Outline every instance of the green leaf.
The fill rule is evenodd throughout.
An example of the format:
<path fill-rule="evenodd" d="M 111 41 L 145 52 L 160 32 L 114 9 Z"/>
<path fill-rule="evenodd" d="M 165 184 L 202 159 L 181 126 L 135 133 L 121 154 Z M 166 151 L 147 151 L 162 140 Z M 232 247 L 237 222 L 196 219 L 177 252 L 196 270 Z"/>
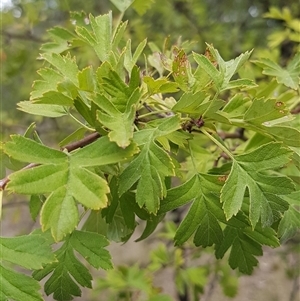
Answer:
<path fill-rule="evenodd" d="M 53 165 L 49 164 L 35 167 L 34 168 L 21 170 L 10 175 L 10 181 L 6 187 L 6 189 L 10 190 L 16 193 L 25 194 L 40 194 L 49 193 L 54 191 L 61 186 L 67 181 L 68 177 L 68 164 L 63 164 Z"/>
<path fill-rule="evenodd" d="M 11 135 L 11 141 L 7 142 L 4 146 L 4 151 L 11 156 L 16 159 L 22 162 L 26 162 L 42 164 L 58 164 L 63 163 L 67 161 L 67 155 L 62 152 L 57 150 L 51 149 L 32 140 L 19 135 Z"/>
<path fill-rule="evenodd" d="M 39 283 L 30 277 L 26 275 L 17 273 L 11 270 L 0 265 L 0 284 L 1 282 L 0 290 L 0 296 L 1 300 L 5 300 L 28 301 L 44 301 L 39 291 L 40 287 Z"/>
<path fill-rule="evenodd" d="M 90 14 L 89 17 L 90 21 L 93 31 L 93 38 L 95 42 L 92 42 L 91 45 L 94 49 L 97 55 L 102 62 L 106 60 L 111 50 L 112 44 L 112 15 L 111 11 L 107 14 L 95 17 Z M 85 34 L 81 36 L 85 38 Z M 90 42 L 90 40 L 87 41 Z"/>
<path fill-rule="evenodd" d="M 183 184 L 169 190 L 166 198 L 161 203 L 161 208 L 159 213 L 164 213 L 186 204 L 191 201 L 193 201 L 193 203 L 178 229 L 175 236 L 175 245 L 181 245 L 190 238 L 191 235 L 196 231 L 194 238 L 195 245 L 204 247 L 221 242 L 223 236 L 221 228 L 219 224 L 220 221 L 225 222 L 225 216 L 220 206 L 219 199 L 219 194 L 223 183 L 220 179 L 220 176 L 214 176 L 210 175 L 198 174 Z"/>
<path fill-rule="evenodd" d="M 259 263 L 255 256 L 262 256 L 262 249 L 261 245 L 245 235 L 242 230 L 227 226 L 224 231 L 224 238 L 221 243 L 216 245 L 216 254 L 215 254 L 217 258 L 222 258 L 227 250 L 231 247 L 229 259 L 229 263 L 232 269 L 238 268 L 240 272 L 251 275 L 253 268 Z"/>
<path fill-rule="evenodd" d="M 0 256 L 1 260 L 8 261 L 28 269 L 38 269 L 42 267 L 42 265 L 54 261 L 55 259 L 51 251 L 51 249 L 47 241 L 41 235 L 31 234 L 31 235 L 8 238 L 0 237 Z"/>
<path fill-rule="evenodd" d="M 224 107 L 222 111 L 222 113 L 226 112 L 226 116 L 230 117 L 228 118 L 233 118 L 244 117 L 245 112 L 247 111 L 249 102 L 250 102 L 250 99 L 245 97 L 245 95 L 241 94 L 235 94 L 227 103 Z"/>
<path fill-rule="evenodd" d="M 222 92 L 223 91 L 231 89 L 252 88 L 257 87 L 253 80 L 249 79 L 236 79 L 238 80 L 233 80 L 228 83 L 227 84 L 226 86 L 222 88 Z"/>
<path fill-rule="evenodd" d="M 98 166 L 106 165 L 120 162 L 125 160 L 131 157 L 138 152 L 137 146 L 133 143 L 125 149 L 118 147 L 115 142 L 110 142 L 108 137 L 104 136 L 106 137 L 102 137 L 91 144 L 87 146 L 72 154 L 72 163 L 79 166 L 83 167 Z"/>
<path fill-rule="evenodd" d="M 47 92 L 53 91 L 57 91 L 57 87 L 58 83 L 63 81 L 64 79 L 63 75 L 61 74 L 57 71 L 51 68 L 42 68 L 44 69 L 40 69 L 37 73 L 44 79 L 42 80 L 38 80 L 34 81 L 33 86 L 33 90 L 30 95 L 30 100 L 36 99 L 41 97 Z"/>
<path fill-rule="evenodd" d="M 129 72 L 127 73 L 131 73 L 132 70 L 138 59 L 141 55 L 147 43 L 147 39 L 143 40 L 137 47 L 133 55 L 132 54 L 131 46 L 131 42 L 130 38 L 127 42 L 125 49 L 124 68 Z"/>
<path fill-rule="evenodd" d="M 0 237 L 0 257 L 2 262 L 5 261 L 21 266 L 27 269 L 39 269 L 45 264 L 49 264 L 55 261 L 55 258 L 52 252 L 49 242 L 42 235 L 36 234 L 32 234 L 25 236 L 21 236 L 9 238 Z M 28 276 L 18 273 L 5 267 L 1 263 L 0 268 L 0 296 L 1 300 L 33 301 L 41 301 L 43 300 L 39 292 L 40 287 L 37 281 Z"/>
<path fill-rule="evenodd" d="M 112 50 L 115 51 L 117 50 L 120 42 L 125 36 L 125 34 L 126 28 L 128 24 L 128 21 L 123 22 L 121 21 L 119 25 L 115 31 L 114 34 L 112 44 Z"/>
<path fill-rule="evenodd" d="M 77 74 L 79 71 L 75 58 L 71 58 L 70 54 L 63 56 L 58 54 L 52 53 L 45 53 L 41 56 L 57 69 L 60 73 L 60 74 L 64 76 L 65 80 L 69 80 L 71 82 L 76 86 L 78 86 L 78 81 Z"/>
<path fill-rule="evenodd" d="M 63 301 L 72 300 L 74 296 L 81 296 L 81 291 L 78 285 L 90 288 L 92 287 L 91 281 L 92 277 L 89 271 L 78 259 L 74 254 L 74 250 L 78 251 L 89 263 L 98 268 L 98 267 L 111 268 L 110 255 L 103 247 L 107 246 L 107 241 L 103 236 L 93 233 L 75 231 L 72 235 L 68 237 L 62 247 L 55 252 L 58 263 L 47 265 L 44 268 L 33 273 L 34 278 L 40 281 L 49 274 L 52 273 L 51 275 L 45 284 L 45 291 L 47 295 L 53 294 L 53 299 Z"/>
<path fill-rule="evenodd" d="M 284 103 L 275 99 L 254 99 L 252 104 L 245 114 L 244 116 L 244 120 L 249 123 L 258 125 L 262 125 L 263 123 L 268 124 L 269 121 L 280 118 L 288 114 L 288 111 Z"/>
<path fill-rule="evenodd" d="M 67 145 L 75 141 L 79 140 L 83 138 L 85 133 L 86 133 L 86 129 L 82 127 L 79 128 L 59 142 L 59 146 L 62 148 L 63 148 Z"/>
<path fill-rule="evenodd" d="M 229 89 L 248 86 L 249 87 L 255 86 L 252 80 L 244 79 L 230 81 L 233 76 L 249 58 L 252 52 L 253 51 L 243 53 L 235 59 L 228 61 L 224 61 L 217 50 L 211 46 L 207 45 L 208 56 L 203 55 L 193 54 L 195 60 L 201 68 L 203 68 L 207 74 L 211 77 L 219 91 L 223 91 Z M 218 71 L 212 62 L 213 60 L 219 68 Z"/>
<path fill-rule="evenodd" d="M 43 203 L 43 196 L 41 196 L 33 194 L 30 199 L 29 206 L 31 216 L 34 221 L 36 221 L 36 219 L 42 207 Z"/>
<path fill-rule="evenodd" d="M 24 112 L 35 115 L 48 117 L 55 118 L 67 115 L 67 112 L 65 108 L 59 105 L 47 104 L 38 104 L 34 103 L 31 101 L 22 101 L 18 103 L 18 109 Z"/>
<path fill-rule="evenodd" d="M 63 106 L 72 106 L 73 104 L 73 99 L 67 96 L 66 96 L 60 92 L 54 91 L 50 91 L 45 93 L 40 98 L 36 99 L 33 100 L 33 104 L 49 104 Z"/>
<path fill-rule="evenodd" d="M 97 116 L 98 120 L 107 128 L 111 130 L 108 135 L 111 141 L 116 142 L 120 147 L 125 148 L 130 144 L 133 137 L 133 133 L 134 129 L 133 125 L 134 123 L 136 110 L 135 109 L 135 104 L 139 101 L 140 97 L 140 93 L 138 89 L 137 89 L 128 101 L 125 112 L 120 112 L 107 98 L 102 95 L 99 95 L 96 100 L 96 104 L 104 111 L 98 111 Z"/>
<path fill-rule="evenodd" d="M 167 153 L 150 140 L 143 148 L 141 152 L 127 167 L 120 176 L 119 193 L 121 195 L 127 191 L 138 181 L 139 181 L 137 188 L 136 196 L 137 202 L 141 207 L 145 205 L 149 212 L 156 214 L 159 207 L 159 202 L 165 195 L 166 191 L 164 183 L 164 177 L 174 175 L 174 169 L 175 167 L 171 159 Z"/>
<path fill-rule="evenodd" d="M 273 247 L 279 247 L 280 245 L 279 241 L 277 237 L 277 234 L 274 229 L 273 229 L 269 227 L 262 228 L 261 225 L 257 225 L 254 232 L 250 227 L 245 228 L 244 231 L 245 235 L 246 235 L 257 242 L 262 245 L 267 245 Z"/>
<path fill-rule="evenodd" d="M 95 88 L 96 85 L 95 84 L 94 74 L 92 66 L 90 66 L 83 69 L 83 70 L 78 73 L 78 76 L 79 88 L 84 91 L 89 91 L 93 92 Z"/>
<path fill-rule="evenodd" d="M 281 213 L 288 209 L 288 203 L 282 199 L 280 195 L 289 194 L 294 190 L 293 184 L 289 178 L 282 176 L 270 176 L 260 172 L 272 168 L 280 167 L 289 161 L 289 157 L 291 153 L 288 149 L 283 148 L 280 143 L 269 143 L 258 148 L 251 152 L 240 155 L 235 157 L 233 163 L 230 173 L 221 192 L 221 200 L 227 220 L 238 213 L 241 208 L 244 198 L 245 192 L 248 188 L 250 196 L 250 210 L 249 215 L 252 226 L 255 227 L 260 218 L 264 227 L 269 226 L 278 219 Z"/>
<path fill-rule="evenodd" d="M 109 245 L 108 240 L 103 236 L 99 234 L 90 232 L 80 231 L 74 231 L 71 237 L 70 242 L 74 249 L 84 257 L 93 267 L 97 269 L 101 268 L 106 270 L 113 268 L 111 261 L 111 257 L 108 251 L 103 248 Z"/>
<path fill-rule="evenodd" d="M 164 78 L 153 79 L 152 77 L 146 76 L 142 78 L 144 79 L 142 80 L 146 83 L 148 90 L 149 94 L 151 95 L 159 93 L 173 93 L 178 91 L 178 85 L 177 83 L 168 81 L 168 79 Z"/>
<path fill-rule="evenodd" d="M 51 232 L 53 237 L 58 241 L 62 240 L 65 235 L 72 232 L 76 226 L 79 220 L 78 211 L 75 201 L 71 194 L 71 191 L 67 191 L 66 187 L 62 186 L 54 191 L 47 199 L 42 209 L 41 214 L 41 221 L 43 232 L 51 228 Z"/>
<path fill-rule="evenodd" d="M 288 87 L 296 90 L 299 86 L 300 61 L 300 53 L 297 53 L 293 59 L 294 60 L 290 61 L 286 69 L 283 68 L 273 61 L 269 59 L 265 58 L 263 58 L 258 61 L 254 61 L 259 67 L 263 68 L 263 74 L 265 74 L 271 76 L 275 76 L 278 83 L 281 83 Z"/>
<path fill-rule="evenodd" d="M 15 192 L 26 194 L 39 194 L 50 193 L 42 208 L 41 219 L 42 226 L 44 230 L 51 228 L 51 232 L 56 241 L 60 240 L 67 234 L 71 232 L 76 227 L 78 220 L 78 211 L 75 200 L 88 208 L 98 210 L 107 206 L 108 200 L 107 195 L 110 191 L 107 183 L 104 179 L 94 172 L 85 168 L 85 167 L 106 165 L 119 162 L 131 156 L 137 151 L 134 143 L 125 149 L 121 149 L 115 144 L 109 141 L 107 137 L 103 137 L 82 149 L 68 155 L 66 153 L 53 150 L 26 138 L 15 136 L 12 141 L 6 144 L 6 152 L 17 157 L 19 156 L 19 149 L 25 149 L 24 156 L 24 160 L 30 159 L 34 162 L 45 163 L 44 165 L 22 170 L 10 175 L 10 181 L 7 186 L 7 189 Z"/>
<path fill-rule="evenodd" d="M 298 147 L 300 147 L 300 132 L 297 128 L 289 126 L 278 125 L 270 126 L 269 126 L 266 122 L 264 127 L 262 127 L 264 131 L 273 136 L 277 141 L 281 141 L 285 144 L 289 146 Z"/>
<path fill-rule="evenodd" d="M 120 176 L 119 191 L 120 196 L 130 189 L 137 181 L 143 181 L 138 184 L 136 193 L 137 201 L 141 208 L 144 204 L 149 212 L 156 214 L 159 207 L 159 202 L 166 192 L 165 182 L 164 184 L 165 177 L 170 176 L 175 174 L 175 166 L 170 156 L 160 147 L 155 143 L 155 139 L 161 136 L 167 135 L 177 130 L 180 126 L 180 120 L 178 116 L 174 116 L 161 121 L 156 127 L 147 130 L 138 132 L 138 136 L 140 136 L 142 148 L 140 154 L 128 165 Z M 147 193 L 143 190 L 147 187 Z M 133 138 L 136 140 L 137 136 Z"/>
<path fill-rule="evenodd" d="M 222 75 L 216 68 L 213 64 L 206 56 L 197 54 L 198 53 L 193 53 L 193 57 L 199 66 L 200 67 L 209 75 L 217 87 L 221 87 L 223 81 L 223 77 Z"/>
<path fill-rule="evenodd" d="M 279 224 L 278 231 L 278 235 L 280 238 L 281 243 L 283 243 L 294 236 L 300 228 L 300 214 L 299 210 L 298 210 L 292 206 L 290 206 L 290 207 L 284 214 Z"/>
<path fill-rule="evenodd" d="M 178 101 L 173 107 L 172 110 L 176 112 L 189 113 L 187 114 L 201 115 L 207 110 L 210 105 L 209 101 L 210 97 L 203 92 L 200 91 L 193 94 L 194 93 L 184 93 Z"/>

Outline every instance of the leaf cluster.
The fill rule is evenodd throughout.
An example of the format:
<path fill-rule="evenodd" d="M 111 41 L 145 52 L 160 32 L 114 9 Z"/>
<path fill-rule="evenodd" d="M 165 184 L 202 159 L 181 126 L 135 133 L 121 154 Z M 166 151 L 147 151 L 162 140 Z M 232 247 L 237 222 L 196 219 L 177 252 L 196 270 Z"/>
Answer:
<path fill-rule="evenodd" d="M 191 239 L 195 247 L 213 247 L 216 258 L 223 258 L 228 251 L 230 267 L 250 275 L 263 252 L 263 245 L 275 247 L 294 234 L 299 226 L 298 198 L 299 194 L 299 115 L 291 114 L 299 104 L 299 52 L 283 67 L 268 59 L 255 60 L 250 68 L 263 67 L 263 75 L 268 76 L 267 84 L 241 75 L 253 51 L 248 51 L 229 61 L 224 60 L 217 49 L 208 44 L 204 54 L 189 51 L 186 44 L 167 47 L 167 40 L 162 51 L 156 44 L 148 44 L 153 53 L 143 57 L 147 41 L 141 41 L 133 53 L 130 40 L 124 41 L 127 23 L 121 21 L 114 27 L 112 12 L 97 17 L 74 14 L 76 20 L 73 32 L 60 27 L 50 30 L 53 41 L 43 46 L 41 57 L 46 64 L 38 72 L 41 78 L 34 83 L 30 99 L 18 104 L 21 111 L 53 118 L 67 116 L 78 124 L 74 132 L 59 143 L 60 149 L 47 147 L 30 128 L 25 135 L 15 135 L 1 146 L 3 160 L 15 160 L 16 164 L 30 163 L 22 169 L 13 172 L 1 181 L 1 188 L 9 192 L 30 195 L 30 208 L 33 218 L 40 216 L 41 232 L 22 237 L 1 238 L 3 260 L 34 270 L 33 278 L 19 274 L 1 265 L 2 284 L 1 299 L 28 300 L 41 300 L 37 282 L 50 275 L 45 284 L 45 292 L 58 300 L 69 300 L 81 294 L 79 286 L 90 288 L 92 278 L 89 271 L 76 255 L 80 254 L 92 267 L 107 269 L 112 268 L 109 252 L 104 249 L 110 240 L 126 242 L 133 234 L 138 221 L 146 220 L 146 226 L 139 240 L 146 239 L 171 212 L 183 208 L 184 214 L 174 236 L 175 245 L 181 246 Z M 91 47 L 98 58 L 97 63 L 81 68 L 76 57 L 72 57 L 72 48 Z M 191 269 L 181 276 L 190 279 L 200 277 L 203 271 Z M 133 1 L 115 2 L 122 13 Z M 59 248 L 52 254 L 50 245 L 60 243 Z M 144 277 L 137 273 L 134 278 Z M 193 284 L 201 287 L 203 282 Z M 121 270 L 114 273 L 127 273 Z"/>

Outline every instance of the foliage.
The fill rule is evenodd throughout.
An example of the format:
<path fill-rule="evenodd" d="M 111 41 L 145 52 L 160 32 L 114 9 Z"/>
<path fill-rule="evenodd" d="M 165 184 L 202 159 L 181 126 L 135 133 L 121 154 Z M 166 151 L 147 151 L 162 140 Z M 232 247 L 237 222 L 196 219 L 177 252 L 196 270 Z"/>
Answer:
<path fill-rule="evenodd" d="M 216 48 L 207 43 L 205 54 L 190 51 L 191 44 L 184 42 L 169 47 L 167 38 L 161 50 L 159 44 L 147 43 L 152 52 L 147 56 L 146 39 L 139 42 L 133 52 L 131 40 L 126 40 L 127 22 L 119 21 L 114 24 L 112 12 L 99 16 L 71 13 L 74 30 L 55 26 L 50 32 L 52 40 L 43 45 L 40 58 L 45 63 L 38 72 L 40 79 L 35 81 L 29 100 L 20 102 L 18 107 L 26 113 L 54 118 L 68 117 L 78 124 L 73 132 L 59 143 L 60 149 L 53 149 L 44 144 L 31 125 L 23 135 L 12 135 L 10 140 L 1 145 L 1 161 L 13 171 L 1 181 L 1 190 L 30 196 L 30 210 L 33 218 L 40 216 L 41 229 L 27 236 L 1 238 L 1 300 L 41 300 L 38 281 L 50 275 L 45 284 L 45 293 L 57 300 L 69 300 L 82 294 L 79 286 L 91 288 L 92 275 L 76 255 L 80 254 L 93 268 L 112 269 L 112 262 L 106 247 L 110 241 L 125 242 L 132 236 L 139 220 L 143 220 L 147 223 L 139 240 L 145 239 L 176 210 L 184 210 L 184 215 L 174 233 L 175 246 L 172 262 L 178 270 L 176 281 L 180 295 L 188 285 L 195 300 L 202 291 L 207 278 L 208 268 L 193 267 L 181 268 L 183 257 L 181 250 L 186 244 L 212 248 L 217 259 L 228 258 L 229 267 L 250 275 L 263 252 L 263 246 L 276 247 L 293 236 L 299 227 L 299 122 L 299 93 L 300 53 L 295 51 L 284 66 L 272 59 L 258 58 L 249 63 L 253 51 L 247 51 L 230 60 L 225 60 Z M 99 282 L 100 290 L 111 286 L 110 279 L 117 280 L 113 287 L 128 294 L 125 288 L 141 290 L 149 300 L 169 300 L 169 297 L 159 294 L 148 280 L 147 272 L 125 267 L 109 271 L 107 280 Z M 159 270 L 168 260 L 165 246 L 161 245 L 153 255 L 151 271 Z M 143 1 L 112 1 L 122 13 L 132 4 L 137 12 L 141 13 L 146 9 Z M 92 64 L 82 65 L 79 49 L 93 49 L 95 60 Z M 10 268 L 8 262 L 34 271 L 31 278 Z M 271 11 L 268 17 L 278 16 L 278 11 Z M 221 267 L 226 275 L 231 275 L 225 267 Z M 224 290 L 228 289 L 224 280 Z M 228 295 L 235 293 L 229 289 Z"/>

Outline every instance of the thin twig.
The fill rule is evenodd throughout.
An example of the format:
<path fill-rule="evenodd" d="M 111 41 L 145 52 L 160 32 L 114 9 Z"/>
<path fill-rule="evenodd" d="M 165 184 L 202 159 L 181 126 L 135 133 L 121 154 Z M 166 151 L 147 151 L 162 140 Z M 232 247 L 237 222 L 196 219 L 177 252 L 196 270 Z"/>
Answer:
<path fill-rule="evenodd" d="M 87 136 L 80 140 L 69 144 L 63 147 L 63 149 L 65 149 L 69 152 L 73 151 L 74 150 L 85 146 L 89 144 L 90 144 L 102 136 L 98 133 L 96 132 Z M 6 176 L 6 177 L 0 180 L 0 190 L 4 190 L 9 181 L 9 176 Z M 30 163 L 23 168 L 21 169 L 24 170 L 29 169 L 35 167 L 39 165 L 39 164 L 34 163 Z"/>
<path fill-rule="evenodd" d="M 97 132 L 95 132 L 91 134 L 78 141 L 76 141 L 65 146 L 61 149 L 65 149 L 69 152 L 73 151 L 74 150 L 85 146 L 92 143 L 93 142 L 99 138 L 100 138 L 101 135 Z"/>

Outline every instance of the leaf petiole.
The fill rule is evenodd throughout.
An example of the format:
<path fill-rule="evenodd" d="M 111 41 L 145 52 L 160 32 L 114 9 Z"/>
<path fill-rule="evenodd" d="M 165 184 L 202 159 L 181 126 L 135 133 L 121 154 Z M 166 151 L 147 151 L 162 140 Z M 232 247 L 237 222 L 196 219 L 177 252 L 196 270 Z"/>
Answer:
<path fill-rule="evenodd" d="M 234 160 L 234 158 L 230 151 L 221 143 L 215 138 L 204 129 L 201 129 L 201 132 L 205 135 L 211 140 L 219 147 L 233 160 Z"/>
<path fill-rule="evenodd" d="M 68 113 L 68 114 L 72 119 L 78 123 L 83 127 L 87 129 L 89 131 L 93 131 L 94 133 L 95 129 L 89 127 L 76 118 L 76 117 L 69 112 Z"/>

